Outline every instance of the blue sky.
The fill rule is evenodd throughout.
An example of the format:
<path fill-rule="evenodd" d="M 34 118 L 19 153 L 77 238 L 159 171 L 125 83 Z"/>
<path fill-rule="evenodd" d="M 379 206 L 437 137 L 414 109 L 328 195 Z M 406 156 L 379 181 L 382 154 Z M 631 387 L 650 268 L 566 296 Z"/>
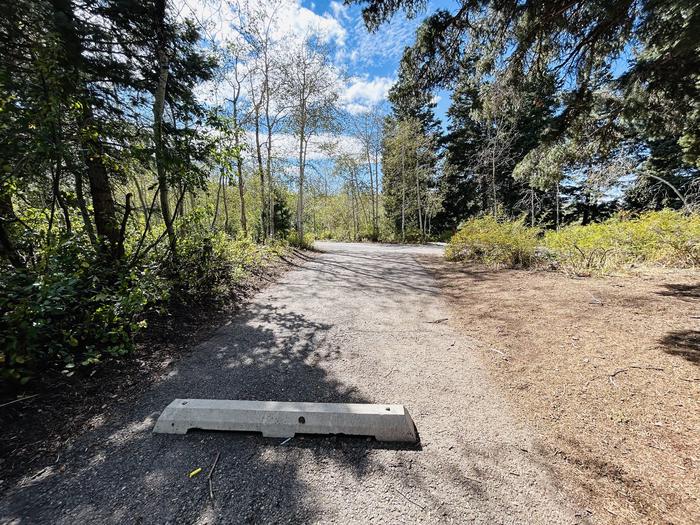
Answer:
<path fill-rule="evenodd" d="M 350 81 L 350 88 L 361 100 L 360 94 L 365 92 L 367 101 L 375 102 L 380 91 L 384 97 L 391 84 L 395 81 L 397 70 L 404 48 L 414 42 L 416 29 L 424 17 L 439 8 L 454 8 L 457 2 L 446 0 L 436 0 L 429 2 L 426 11 L 413 20 L 409 20 L 401 13 L 397 13 L 389 23 L 385 24 L 375 33 L 371 34 L 366 30 L 361 14 L 361 7 L 356 5 L 346 6 L 341 1 L 331 0 L 303 0 L 300 5 L 322 17 L 332 17 L 340 26 L 344 32 L 344 38 L 331 41 L 336 63 L 352 78 L 357 80 L 354 84 Z M 442 91 L 436 94 L 438 104 L 435 112 L 445 125 L 445 114 L 449 105 L 449 92 Z"/>
<path fill-rule="evenodd" d="M 359 113 L 385 101 L 389 90 L 396 79 L 397 70 L 404 48 L 413 44 L 417 28 L 424 17 L 441 7 L 456 7 L 452 0 L 434 0 L 429 2 L 426 11 L 410 21 L 400 12 L 371 35 L 365 28 L 359 5 L 346 6 L 340 0 L 174 0 L 173 5 L 180 17 L 193 19 L 203 30 L 205 39 L 223 44 L 237 41 L 240 37 L 235 28 L 240 24 L 239 13 L 259 9 L 269 12 L 273 19 L 272 40 L 286 45 L 313 34 L 328 47 L 332 60 L 340 74 L 338 80 L 341 107 L 351 113 Z M 226 83 L 211 82 L 201 86 L 199 96 L 204 100 L 226 98 Z M 449 92 L 437 93 L 437 117 L 446 125 L 445 113 L 449 104 Z M 285 155 L 292 137 L 282 132 L 275 134 L 275 146 Z M 352 137 L 342 135 L 346 150 L 355 148 Z M 328 155 L 319 149 L 309 154 L 321 158 Z M 320 142 L 328 137 L 319 137 Z"/>
<path fill-rule="evenodd" d="M 208 34 L 221 41 L 235 39 L 231 29 L 235 22 L 230 5 L 247 4 L 252 6 L 267 5 L 275 12 L 276 36 L 280 41 L 311 33 L 316 34 L 329 48 L 336 66 L 343 74 L 340 101 L 343 107 L 351 113 L 357 113 L 386 99 L 387 92 L 396 79 L 397 68 L 405 47 L 413 44 L 417 27 L 426 16 L 441 8 L 454 12 L 458 5 L 454 0 L 430 0 L 424 12 L 410 21 L 399 11 L 389 22 L 382 25 L 377 32 L 371 34 L 366 30 L 361 14 L 361 5 L 345 6 L 341 0 L 235 0 L 230 3 L 224 0 L 174 0 L 176 8 L 185 15 L 193 15 L 200 24 L 209 28 Z M 435 93 L 437 104 L 436 115 L 442 122 L 444 128 L 447 124 L 446 114 L 450 101 L 450 92 L 443 90 Z M 632 51 L 627 49 L 613 64 L 613 73 L 617 75 L 624 71 Z"/>

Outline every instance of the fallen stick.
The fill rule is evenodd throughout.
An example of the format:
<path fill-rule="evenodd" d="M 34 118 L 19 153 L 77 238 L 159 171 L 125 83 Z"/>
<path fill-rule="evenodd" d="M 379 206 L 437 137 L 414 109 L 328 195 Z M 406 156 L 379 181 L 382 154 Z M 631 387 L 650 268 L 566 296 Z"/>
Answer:
<path fill-rule="evenodd" d="M 208 477 L 209 492 L 210 498 L 212 501 L 214 499 L 213 488 L 212 486 L 212 482 L 211 478 L 215 468 L 216 468 L 221 453 L 219 452 L 218 452 L 215 459 L 211 469 L 209 472 Z"/>
<path fill-rule="evenodd" d="M 648 366 L 643 366 L 633 365 L 628 367 L 618 369 L 608 376 L 611 384 L 617 387 L 617 385 L 614 381 L 614 377 L 621 373 L 629 371 L 631 369 L 649 370 L 660 371 L 664 371 L 663 368 Z"/>
<path fill-rule="evenodd" d="M 494 348 L 490 348 L 490 350 L 501 355 L 503 360 L 508 361 L 509 357 L 508 355 L 503 352 L 499 350 Z"/>
<path fill-rule="evenodd" d="M 649 366 L 643 366 L 633 365 L 626 368 L 622 368 L 617 370 L 611 374 L 609 374 L 613 377 L 619 374 L 627 371 L 631 369 L 653 370 L 656 371 L 664 371 L 664 368 L 655 367 Z"/>
<path fill-rule="evenodd" d="M 619 515 L 609 509 L 605 507 L 603 507 L 604 509 L 605 510 L 612 515 L 617 516 Z"/>
<path fill-rule="evenodd" d="M 1 405 L 0 404 L 0 408 L 10 405 L 14 403 L 37 397 L 40 394 L 35 394 L 33 395 L 32 395 L 21 398 L 16 399 L 12 401 L 7 402 Z"/>
<path fill-rule="evenodd" d="M 421 505 L 418 503 L 414 501 L 409 498 L 404 494 L 400 491 L 394 487 L 394 490 L 399 493 L 402 497 L 413 504 L 417 506 L 423 510 L 425 510 L 425 506 Z"/>

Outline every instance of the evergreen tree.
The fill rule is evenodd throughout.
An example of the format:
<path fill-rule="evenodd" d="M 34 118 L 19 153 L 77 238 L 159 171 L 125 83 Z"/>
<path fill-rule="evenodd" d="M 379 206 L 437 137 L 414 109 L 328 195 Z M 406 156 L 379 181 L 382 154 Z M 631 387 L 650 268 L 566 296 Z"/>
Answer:
<path fill-rule="evenodd" d="M 455 229 L 461 221 L 470 216 L 478 214 L 483 208 L 483 203 L 479 201 L 480 192 L 478 175 L 474 169 L 474 159 L 483 134 L 480 124 L 474 118 L 474 112 L 479 110 L 480 102 L 478 88 L 475 82 L 474 70 L 472 63 L 467 63 L 462 69 L 451 97 L 451 104 L 447 112 L 449 119 L 448 131 L 444 139 L 446 162 L 441 183 L 444 198 L 441 211 L 435 219 L 435 226 L 437 230 Z M 482 189 L 481 196 L 486 193 Z"/>
<path fill-rule="evenodd" d="M 435 11 L 420 26 L 415 43 L 404 56 L 413 62 L 414 80 L 425 89 L 437 86 L 455 86 L 461 58 L 475 52 L 479 55 L 477 68 L 484 82 L 505 74 L 521 91 L 530 79 L 552 74 L 557 90 L 557 109 L 548 132 L 521 172 L 557 174 L 558 179 L 572 163 L 586 163 L 606 158 L 610 151 L 631 140 L 646 157 L 646 172 L 664 180 L 660 187 L 678 205 L 682 199 L 667 183 L 684 176 L 683 185 L 695 184 L 700 153 L 700 84 L 696 81 L 700 70 L 700 4 L 691 0 L 596 1 L 540 1 L 528 2 L 487 0 L 476 2 L 460 2 L 457 9 Z M 400 9 L 413 17 L 428 3 L 416 0 L 350 0 L 363 6 L 363 16 L 369 29 L 374 30 Z M 648 181 L 641 172 L 639 181 L 640 187 L 658 186 L 658 179 Z"/>
<path fill-rule="evenodd" d="M 428 195 L 435 183 L 433 176 L 436 162 L 434 137 L 424 133 L 421 122 L 417 119 L 397 120 L 390 116 L 386 122 L 382 147 L 382 154 L 384 201 L 385 212 L 396 233 L 402 240 L 411 239 L 415 240 L 424 239 L 428 232 L 428 224 L 432 209 Z"/>

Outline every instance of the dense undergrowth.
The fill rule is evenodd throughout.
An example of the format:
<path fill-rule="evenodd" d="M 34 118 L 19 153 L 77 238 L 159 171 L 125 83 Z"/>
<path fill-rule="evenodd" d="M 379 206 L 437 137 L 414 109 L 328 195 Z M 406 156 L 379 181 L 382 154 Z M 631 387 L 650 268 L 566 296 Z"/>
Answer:
<path fill-rule="evenodd" d="M 579 274 L 600 274 L 623 270 L 640 265 L 654 265 L 678 268 L 695 267 L 700 265 L 700 216 L 671 210 L 643 213 L 637 216 L 619 215 L 602 222 L 585 225 L 570 225 L 555 231 L 542 232 L 537 228 L 526 226 L 523 221 L 499 221 L 490 216 L 470 220 L 453 236 L 448 245 L 446 255 L 449 259 L 480 262 L 499 267 L 527 267 L 540 264 L 545 264 Z"/>
<path fill-rule="evenodd" d="M 538 233 L 536 229 L 525 226 L 523 221 L 499 221 L 490 215 L 467 221 L 451 239 L 446 249 L 446 255 L 449 259 L 456 260 L 479 261 L 491 265 L 504 265 L 510 267 L 523 267 L 531 264 L 535 256 L 535 252 L 538 242 Z"/>
<path fill-rule="evenodd" d="M 258 271 L 285 252 L 287 243 L 279 240 L 258 244 L 246 237 L 235 238 L 222 231 L 209 228 L 201 217 L 194 215 L 180 225 L 181 235 L 176 259 L 171 256 L 165 246 L 158 246 L 145 257 L 134 262 L 127 256 L 120 265 L 95 251 L 85 236 L 77 234 L 65 236 L 43 252 L 35 254 L 32 264 L 24 268 L 5 267 L 0 275 L 0 388 L 25 384 L 49 369 L 72 375 L 109 359 L 122 357 L 134 350 L 134 335 L 147 328 L 146 316 L 165 314 L 178 305 L 209 303 L 216 304 L 235 299 L 236 290 L 251 272 Z"/>
<path fill-rule="evenodd" d="M 315 237 L 312 233 L 304 233 L 303 238 L 302 238 L 297 234 L 296 230 L 291 230 L 287 236 L 287 240 L 291 246 L 294 246 L 299 248 L 311 250 L 313 248 Z"/>

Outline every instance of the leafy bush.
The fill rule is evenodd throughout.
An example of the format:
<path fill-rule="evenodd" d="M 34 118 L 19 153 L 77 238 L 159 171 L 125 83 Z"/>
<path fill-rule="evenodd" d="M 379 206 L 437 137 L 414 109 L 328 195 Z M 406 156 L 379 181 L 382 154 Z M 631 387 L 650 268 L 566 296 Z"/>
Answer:
<path fill-rule="evenodd" d="M 116 269 L 100 260 L 93 250 L 75 237 L 63 241 L 50 252 L 42 255 L 42 272 L 5 268 L 0 276 L 0 379 L 23 383 L 42 369 L 57 369 L 69 375 L 77 368 L 98 363 L 105 356 L 121 356 L 132 350 L 132 334 L 146 326 L 140 318 L 147 306 L 167 298 L 167 284 L 150 268 L 129 271 Z"/>
<path fill-rule="evenodd" d="M 527 267 L 534 261 L 538 240 L 539 230 L 525 226 L 524 220 L 514 221 L 499 221 L 489 215 L 480 218 L 472 219 L 465 223 L 450 240 L 446 249 L 446 257 L 451 260 L 463 260 L 481 262 L 491 265 L 510 267 Z"/>
<path fill-rule="evenodd" d="M 634 219 L 629 219 L 623 216 L 612 218 L 604 222 L 584 226 L 574 225 L 547 233 L 544 240 L 546 248 L 569 270 L 579 273 L 610 271 L 637 264 L 658 264 L 670 267 L 688 267 L 700 264 L 700 215 L 686 215 L 680 212 L 671 210 L 662 211 L 645 213 Z"/>
<path fill-rule="evenodd" d="M 271 258 L 282 254 L 284 247 L 281 242 L 273 242 L 260 246 L 247 237 L 233 238 L 223 231 L 212 230 L 207 224 L 204 215 L 193 213 L 180 226 L 182 231 L 178 246 L 178 256 L 174 270 L 176 274 L 174 294 L 184 302 L 207 300 L 221 302 L 231 298 L 240 282 L 248 276 L 253 269 L 264 267 Z"/>
<path fill-rule="evenodd" d="M 300 239 L 296 230 L 291 230 L 287 236 L 287 240 L 290 245 L 301 248 L 306 249 L 313 249 L 313 245 L 315 240 L 314 235 L 310 233 L 305 233 L 303 239 Z"/>
<path fill-rule="evenodd" d="M 334 240 L 336 236 L 334 234 L 332 230 L 328 229 L 323 229 L 318 235 L 318 240 Z"/>

